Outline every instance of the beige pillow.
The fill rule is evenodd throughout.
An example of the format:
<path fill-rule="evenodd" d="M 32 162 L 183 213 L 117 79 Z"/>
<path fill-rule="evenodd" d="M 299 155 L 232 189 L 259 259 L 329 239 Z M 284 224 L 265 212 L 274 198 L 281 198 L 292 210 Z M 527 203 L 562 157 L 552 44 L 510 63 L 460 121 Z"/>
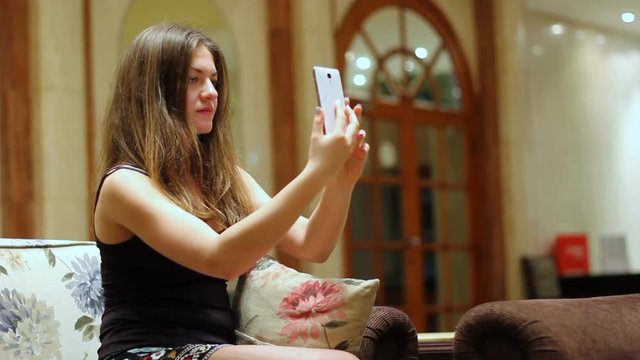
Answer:
<path fill-rule="evenodd" d="M 328 348 L 345 350 L 355 354 L 358 350 L 379 286 L 379 280 L 337 279 L 324 279 L 298 272 L 279 263 L 272 258 L 266 257 L 257 262 L 256 266 L 239 279 L 234 297 L 234 308 L 238 314 L 238 327 L 236 331 L 238 344 L 268 344 L 317 348 Z"/>

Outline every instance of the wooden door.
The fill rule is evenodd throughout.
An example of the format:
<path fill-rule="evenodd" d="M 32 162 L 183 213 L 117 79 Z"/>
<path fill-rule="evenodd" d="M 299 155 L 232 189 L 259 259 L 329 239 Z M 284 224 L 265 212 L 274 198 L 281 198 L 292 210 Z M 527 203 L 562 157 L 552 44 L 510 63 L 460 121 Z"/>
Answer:
<path fill-rule="evenodd" d="M 364 105 L 363 127 L 368 131 L 368 141 L 373 148 L 363 175 L 354 192 L 346 237 L 347 268 L 350 276 L 361 278 L 379 278 L 382 282 L 376 303 L 398 307 L 408 313 L 419 331 L 452 331 L 459 317 L 474 304 L 476 294 L 474 272 L 475 255 L 472 206 L 476 198 L 470 174 L 470 140 L 474 135 L 471 82 L 465 60 L 459 45 L 443 14 L 429 2 L 409 1 L 365 1 L 355 1 L 346 17 L 346 21 L 336 33 L 338 64 L 342 71 L 346 95 Z"/>

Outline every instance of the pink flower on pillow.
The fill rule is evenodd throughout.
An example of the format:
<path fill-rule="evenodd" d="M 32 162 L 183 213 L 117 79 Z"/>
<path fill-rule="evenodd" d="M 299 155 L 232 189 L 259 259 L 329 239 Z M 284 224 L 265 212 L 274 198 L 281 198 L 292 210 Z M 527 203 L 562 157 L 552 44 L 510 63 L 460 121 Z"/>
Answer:
<path fill-rule="evenodd" d="M 346 313 L 340 308 L 345 305 L 343 284 L 328 281 L 312 280 L 307 280 L 298 287 L 294 288 L 282 301 L 279 308 L 278 316 L 287 322 L 279 334 L 287 337 L 287 343 L 291 343 L 300 338 L 306 343 L 309 338 L 316 339 L 320 336 L 322 327 L 334 320 L 346 318 Z"/>

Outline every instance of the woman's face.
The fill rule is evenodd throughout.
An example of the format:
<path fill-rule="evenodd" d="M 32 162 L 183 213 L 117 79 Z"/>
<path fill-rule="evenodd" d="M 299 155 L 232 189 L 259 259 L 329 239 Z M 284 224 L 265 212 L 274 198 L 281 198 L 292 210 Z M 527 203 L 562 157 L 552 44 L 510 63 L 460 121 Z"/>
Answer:
<path fill-rule="evenodd" d="M 216 111 L 218 99 L 218 93 L 216 89 L 218 78 L 217 70 L 214 63 L 213 56 L 206 47 L 199 45 L 192 53 L 190 66 L 186 99 L 186 111 L 188 120 L 196 129 L 198 134 L 205 134 L 211 132 L 213 125 L 213 118 Z"/>

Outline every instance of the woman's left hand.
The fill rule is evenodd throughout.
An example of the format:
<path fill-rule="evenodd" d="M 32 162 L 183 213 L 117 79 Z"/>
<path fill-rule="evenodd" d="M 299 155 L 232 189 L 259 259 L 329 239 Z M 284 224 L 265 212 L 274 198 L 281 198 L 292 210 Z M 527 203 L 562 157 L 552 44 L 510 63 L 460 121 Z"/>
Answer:
<path fill-rule="evenodd" d="M 370 146 L 365 142 L 366 134 L 366 130 L 360 129 L 357 135 L 356 141 L 359 143 L 354 148 L 351 154 L 344 164 L 342 168 L 335 177 L 335 181 L 337 185 L 342 185 L 353 186 L 362 174 L 367 158 Z M 345 110 L 345 114 L 350 121 L 359 121 L 362 111 L 362 106 L 359 104 L 352 109 L 348 107 Z M 348 99 L 346 99 L 347 105 L 348 105 Z"/>

